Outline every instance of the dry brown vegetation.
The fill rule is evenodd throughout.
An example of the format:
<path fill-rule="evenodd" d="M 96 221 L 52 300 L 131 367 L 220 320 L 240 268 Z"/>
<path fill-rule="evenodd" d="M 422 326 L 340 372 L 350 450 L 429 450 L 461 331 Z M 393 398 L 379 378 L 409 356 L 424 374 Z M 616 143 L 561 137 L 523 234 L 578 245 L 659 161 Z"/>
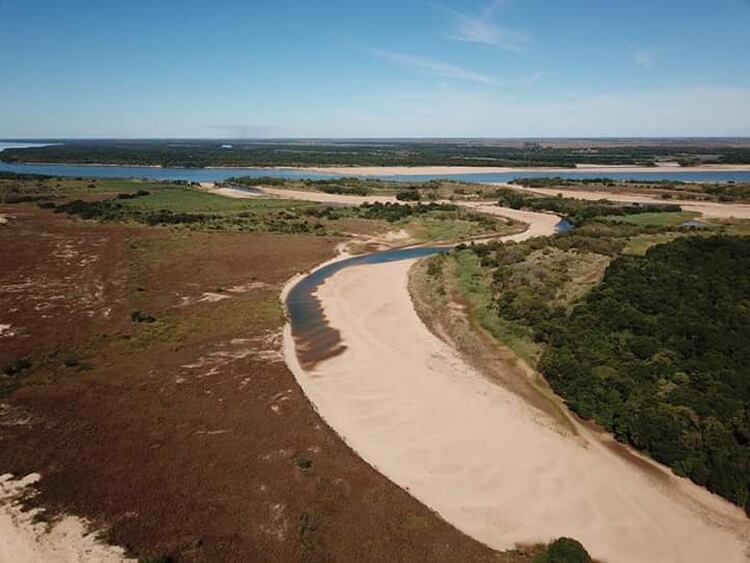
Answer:
<path fill-rule="evenodd" d="M 87 517 L 104 530 L 107 538 L 141 557 L 168 556 L 180 561 L 362 560 L 443 561 L 527 560 L 523 554 L 498 555 L 455 530 L 356 456 L 315 414 L 281 359 L 279 337 L 284 318 L 277 296 L 285 279 L 330 257 L 337 239 L 297 235 L 211 233 L 78 222 L 25 204 L 0 207 L 0 213 L 12 216 L 7 227 L 1 227 L 0 322 L 12 325 L 0 338 L 0 365 L 5 366 L 24 356 L 30 364 L 18 374 L 19 388 L 2 400 L 0 412 L 0 473 L 41 473 L 40 494 L 31 502 L 46 507 L 49 514 L 70 513 Z M 130 315 L 137 310 L 150 322 L 134 322 Z"/>

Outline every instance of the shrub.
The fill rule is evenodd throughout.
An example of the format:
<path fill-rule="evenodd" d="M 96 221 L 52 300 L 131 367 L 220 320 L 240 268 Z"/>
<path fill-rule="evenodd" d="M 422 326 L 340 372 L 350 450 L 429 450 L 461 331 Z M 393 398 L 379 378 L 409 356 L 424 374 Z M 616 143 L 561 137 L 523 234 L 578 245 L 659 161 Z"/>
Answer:
<path fill-rule="evenodd" d="M 156 321 L 156 318 L 148 314 L 144 313 L 140 311 L 135 311 L 131 313 L 131 321 L 139 323 L 152 323 Z"/>
<path fill-rule="evenodd" d="M 581 543 L 571 538 L 563 537 L 556 540 L 549 546 L 545 552 L 536 556 L 533 561 L 535 563 L 590 563 L 592 559 Z"/>
<path fill-rule="evenodd" d="M 418 190 L 413 189 L 411 190 L 402 190 L 396 193 L 396 199 L 400 201 L 420 201 L 421 197 Z"/>

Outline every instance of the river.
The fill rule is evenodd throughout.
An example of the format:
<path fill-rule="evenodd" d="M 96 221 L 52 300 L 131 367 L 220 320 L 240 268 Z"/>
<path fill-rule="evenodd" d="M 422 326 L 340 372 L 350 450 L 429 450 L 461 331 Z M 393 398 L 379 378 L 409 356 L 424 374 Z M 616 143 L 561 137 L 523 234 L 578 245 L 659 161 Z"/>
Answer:
<path fill-rule="evenodd" d="M 0 162 L 0 172 L 8 172 L 51 175 L 71 177 L 142 178 L 157 180 L 180 180 L 194 182 L 220 182 L 236 176 L 269 177 L 296 179 L 328 179 L 339 178 L 344 176 L 340 174 L 313 172 L 299 169 L 235 168 L 174 168 L 107 165 L 81 165 L 19 164 Z M 506 182 L 518 178 L 543 177 L 561 177 L 575 179 L 588 179 L 605 177 L 620 180 L 653 180 L 727 182 L 750 182 L 750 170 L 732 171 L 721 171 L 715 170 L 697 171 L 666 170 L 662 169 L 651 172 L 559 171 L 526 171 L 494 173 L 475 173 L 428 175 L 376 175 L 367 177 L 389 180 L 419 182 L 437 178 L 480 183 Z"/>

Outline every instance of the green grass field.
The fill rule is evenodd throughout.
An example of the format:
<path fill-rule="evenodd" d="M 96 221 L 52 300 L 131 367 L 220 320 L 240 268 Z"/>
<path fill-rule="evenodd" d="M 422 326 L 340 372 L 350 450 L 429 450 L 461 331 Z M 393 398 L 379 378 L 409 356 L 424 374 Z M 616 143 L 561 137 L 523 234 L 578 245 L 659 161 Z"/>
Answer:
<path fill-rule="evenodd" d="M 197 213 L 230 214 L 267 209 L 294 208 L 309 206 L 309 203 L 278 199 L 259 198 L 255 199 L 234 199 L 214 194 L 199 191 L 193 188 L 178 186 L 146 186 L 139 188 L 150 192 L 149 195 L 127 200 L 122 200 L 122 205 L 127 208 L 140 211 L 154 211 L 167 210 L 177 213 Z"/>
<path fill-rule="evenodd" d="M 490 284 L 476 254 L 469 252 L 457 252 L 452 255 L 455 260 L 457 282 L 463 296 L 472 306 L 471 315 L 474 321 L 509 348 L 529 365 L 535 366 L 542 349 L 533 340 L 529 331 L 498 316 L 495 309 Z"/>

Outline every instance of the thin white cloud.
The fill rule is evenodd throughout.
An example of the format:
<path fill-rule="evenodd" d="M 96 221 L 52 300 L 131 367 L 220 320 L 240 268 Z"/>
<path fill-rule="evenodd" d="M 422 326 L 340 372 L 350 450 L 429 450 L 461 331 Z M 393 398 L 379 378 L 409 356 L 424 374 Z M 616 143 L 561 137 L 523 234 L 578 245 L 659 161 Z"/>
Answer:
<path fill-rule="evenodd" d="M 517 80 L 517 84 L 524 87 L 529 87 L 534 85 L 543 77 L 543 73 L 538 71 L 526 76 L 521 78 Z"/>
<path fill-rule="evenodd" d="M 654 66 L 654 59 L 653 55 L 650 51 L 646 50 L 638 50 L 634 55 L 634 59 L 635 63 L 644 68 L 648 69 L 652 69 Z"/>
<path fill-rule="evenodd" d="M 524 51 L 532 43 L 530 38 L 525 32 L 497 25 L 490 20 L 499 8 L 506 4 L 507 0 L 496 0 L 491 2 L 478 14 L 468 14 L 448 8 L 444 8 L 456 19 L 456 30 L 451 38 L 456 40 L 494 46 L 515 52 Z"/>
<path fill-rule="evenodd" d="M 424 70 L 441 77 L 468 81 L 489 86 L 499 86 L 500 84 L 496 79 L 474 71 L 451 63 L 399 53 L 389 51 L 373 49 L 369 49 L 369 52 L 380 57 L 392 60 L 408 66 Z"/>
<path fill-rule="evenodd" d="M 722 87 L 694 87 L 622 93 L 572 96 L 559 95 L 543 101 L 508 95 L 499 90 L 427 89 L 415 92 L 384 92 L 335 115 L 328 115 L 320 126 L 339 136 L 412 137 L 519 137 L 542 136 L 562 137 L 655 136 L 747 136 L 750 132 L 750 89 Z M 316 135 L 326 135 L 316 129 Z"/>

